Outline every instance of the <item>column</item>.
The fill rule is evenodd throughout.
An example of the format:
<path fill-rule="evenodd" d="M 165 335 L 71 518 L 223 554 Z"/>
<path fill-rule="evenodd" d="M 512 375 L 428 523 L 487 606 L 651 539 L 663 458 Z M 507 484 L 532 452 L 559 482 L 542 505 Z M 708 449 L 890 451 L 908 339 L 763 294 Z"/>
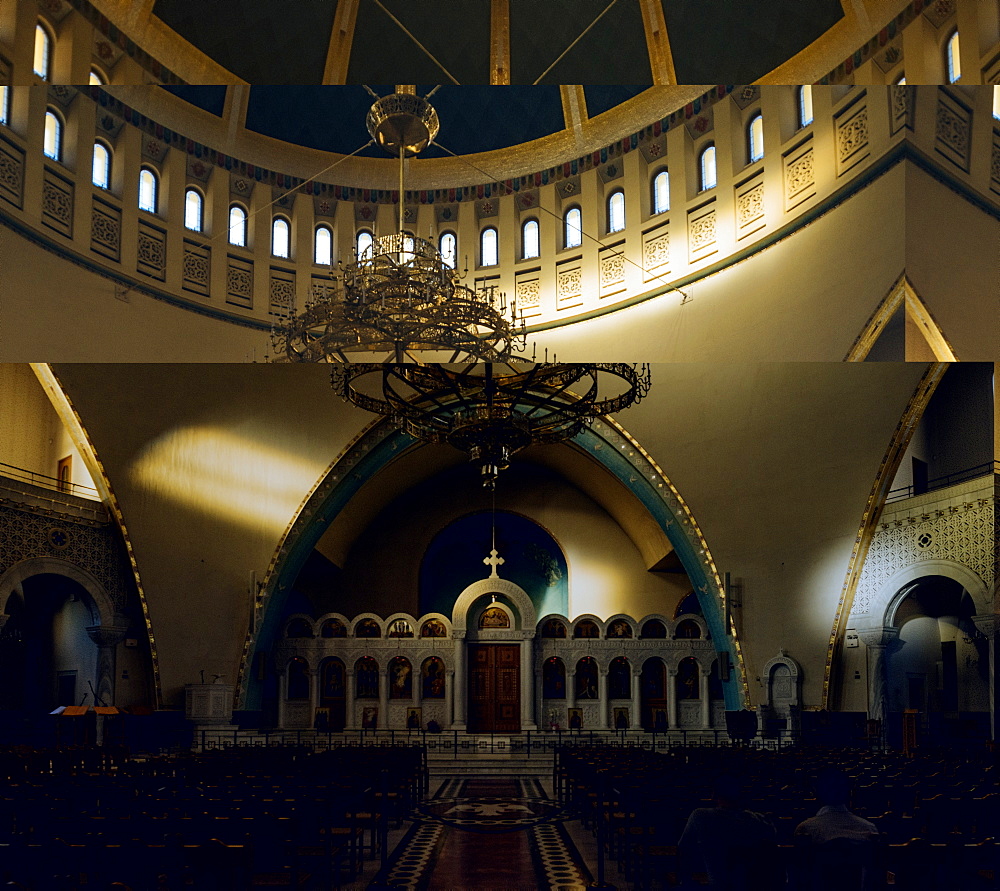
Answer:
<path fill-rule="evenodd" d="M 676 687 L 677 667 L 667 669 L 667 693 L 668 715 L 668 725 L 670 730 L 676 730 L 678 725 L 677 716 L 677 708 Z"/>
<path fill-rule="evenodd" d="M 388 725 L 388 672 L 387 668 L 379 668 L 379 711 L 377 725 L 377 729 L 386 729 Z"/>
<path fill-rule="evenodd" d="M 883 738 L 885 733 L 885 723 L 887 712 L 887 649 L 898 638 L 899 630 L 891 627 L 859 630 L 859 637 L 866 646 L 868 674 L 868 719 L 881 721 Z"/>
<path fill-rule="evenodd" d="M 311 729 L 314 725 L 316 713 L 319 703 L 319 669 L 308 668 L 309 686 L 309 699 L 310 703 L 309 720 L 309 726 Z"/>
<path fill-rule="evenodd" d="M 455 664 L 453 690 L 453 712 L 454 718 L 452 724 L 452 729 L 461 730 L 466 730 L 466 678 L 465 655 L 465 632 L 453 632 L 455 648 Z"/>
<path fill-rule="evenodd" d="M 277 724 L 280 729 L 284 729 L 285 725 L 286 704 L 287 696 L 287 668 L 284 667 L 278 670 L 278 719 Z"/>
<path fill-rule="evenodd" d="M 455 670 L 448 670 L 446 673 L 446 687 L 445 691 L 446 713 L 445 727 L 450 727 L 454 726 L 454 711 L 453 694 L 455 683 Z"/>
<path fill-rule="evenodd" d="M 345 672 L 345 730 L 353 730 L 357 729 L 355 715 L 355 673 L 353 668 L 347 668 Z"/>
<path fill-rule="evenodd" d="M 521 731 L 537 729 L 534 715 L 536 687 L 533 665 L 533 641 L 530 637 L 522 640 L 521 645 Z"/>
<path fill-rule="evenodd" d="M 128 628 L 127 622 L 123 619 L 111 625 L 90 626 L 86 629 L 89 637 L 99 648 L 95 686 L 97 698 L 95 705 L 113 706 L 115 701 L 116 659 L 117 646 L 124 638 Z"/>
<path fill-rule="evenodd" d="M 701 725 L 703 729 L 709 729 L 711 724 L 710 715 L 709 683 L 710 673 L 710 669 L 701 668 L 699 680 L 699 693 L 701 701 Z"/>
<path fill-rule="evenodd" d="M 641 720 L 641 667 L 636 666 L 632 672 L 631 685 L 632 713 L 630 717 L 630 727 L 634 729 L 641 729 L 642 725 Z"/>
<path fill-rule="evenodd" d="M 996 719 L 998 690 L 997 685 L 997 634 L 1000 629 L 1000 615 L 979 615 L 972 617 L 977 629 L 986 636 L 988 665 L 989 699 L 991 730 L 992 740 L 997 741 L 997 724 Z"/>
<path fill-rule="evenodd" d="M 608 669 L 602 666 L 598 671 L 598 699 L 599 707 L 598 712 L 599 716 L 598 720 L 600 729 L 606 729 L 611 726 L 608 719 L 608 710 L 607 685 Z"/>

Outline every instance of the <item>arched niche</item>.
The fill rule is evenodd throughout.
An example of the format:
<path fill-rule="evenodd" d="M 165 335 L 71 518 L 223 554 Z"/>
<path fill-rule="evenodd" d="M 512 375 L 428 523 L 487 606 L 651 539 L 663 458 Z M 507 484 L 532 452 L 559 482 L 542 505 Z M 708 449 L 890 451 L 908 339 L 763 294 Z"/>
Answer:
<path fill-rule="evenodd" d="M 504 596 L 513 608 L 511 631 L 526 629 L 530 630 L 529 636 L 534 637 L 536 618 L 534 606 L 530 598 L 522 588 L 513 582 L 502 578 L 488 578 L 476 582 L 466 588 L 455 601 L 452 614 L 452 626 L 455 632 L 470 632 L 469 618 L 477 619 L 485 604 L 479 604 L 478 612 L 472 609 L 481 598 L 494 594 Z M 478 630 L 474 621 L 471 630 Z M 501 606 L 507 605 L 501 602 Z"/>

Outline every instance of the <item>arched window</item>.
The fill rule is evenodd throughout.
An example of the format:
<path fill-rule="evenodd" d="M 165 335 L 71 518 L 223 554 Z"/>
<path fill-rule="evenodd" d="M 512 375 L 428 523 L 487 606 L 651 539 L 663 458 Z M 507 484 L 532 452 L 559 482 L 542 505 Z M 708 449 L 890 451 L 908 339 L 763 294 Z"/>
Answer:
<path fill-rule="evenodd" d="M 345 625 L 337 619 L 328 619 L 323 624 L 321 628 L 321 638 L 343 638 L 347 636 L 347 630 Z"/>
<path fill-rule="evenodd" d="M 288 220 L 282 217 L 274 217 L 272 224 L 272 253 L 273 257 L 288 259 L 290 248 L 290 226 Z"/>
<path fill-rule="evenodd" d="M 400 257 L 400 261 L 404 264 L 412 264 L 415 258 L 415 242 L 414 237 L 411 232 L 404 231 L 402 234 L 402 241 Z"/>
<path fill-rule="evenodd" d="M 305 619 L 300 616 L 291 620 L 286 629 L 286 637 L 295 639 L 300 638 L 313 638 L 312 625 Z"/>
<path fill-rule="evenodd" d="M 152 213 L 156 213 L 158 204 L 158 178 L 156 173 L 150 167 L 142 167 L 139 176 L 139 193 L 138 204 L 140 209 Z"/>
<path fill-rule="evenodd" d="M 49 29 L 39 21 L 36 25 L 35 33 L 33 69 L 35 74 L 47 81 L 51 80 L 51 61 L 53 38 Z"/>
<path fill-rule="evenodd" d="M 247 243 L 247 212 L 243 207 L 237 204 L 230 205 L 229 218 L 228 239 L 230 244 L 236 246 L 245 247 Z"/>
<path fill-rule="evenodd" d="M 1000 120 L 1000 85 L 995 85 L 993 89 L 993 115 L 994 119 Z"/>
<path fill-rule="evenodd" d="M 543 664 L 543 699 L 565 699 L 566 694 L 565 683 L 565 665 L 559 657 L 550 657 Z"/>
<path fill-rule="evenodd" d="M 389 663 L 388 669 L 389 699 L 412 699 L 412 670 L 410 662 L 404 657 L 400 656 L 392 659 Z"/>
<path fill-rule="evenodd" d="M 374 619 L 366 618 L 357 622 L 355 626 L 355 637 L 360 638 L 381 638 L 381 630 L 377 622 Z"/>
<path fill-rule="evenodd" d="M 573 637 L 576 639 L 596 639 L 600 637 L 600 631 L 597 625 L 591 620 L 585 619 L 578 622 L 574 629 Z"/>
<path fill-rule="evenodd" d="M 701 630 L 698 624 L 690 619 L 684 619 L 679 622 L 676 629 L 676 639 L 700 639 L 701 635 Z"/>
<path fill-rule="evenodd" d="M 669 177 L 667 170 L 661 170 L 655 175 L 652 185 L 652 206 L 654 214 L 661 214 L 669 211 L 670 207 Z"/>
<path fill-rule="evenodd" d="M 575 248 L 581 246 L 582 242 L 582 213 L 579 207 L 574 206 L 570 208 L 565 212 L 564 219 L 564 248 Z"/>
<path fill-rule="evenodd" d="M 899 86 L 905 86 L 907 83 L 905 73 L 903 73 L 894 81 L 894 85 Z"/>
<path fill-rule="evenodd" d="M 457 236 L 452 232 L 446 231 L 441 234 L 439 241 L 439 250 L 446 265 L 455 270 L 457 263 Z"/>
<path fill-rule="evenodd" d="M 631 699 L 631 667 L 626 657 L 617 657 L 610 663 L 608 674 L 608 698 L 613 699 Z"/>
<path fill-rule="evenodd" d="M 0 124 L 7 125 L 9 118 L 9 106 L 11 90 L 8 86 L 0 85 Z"/>
<path fill-rule="evenodd" d="M 716 187 L 717 183 L 716 154 L 716 149 L 714 145 L 709 144 L 702 150 L 699 161 L 700 172 L 699 191 L 705 191 Z"/>
<path fill-rule="evenodd" d="M 96 68 L 91 68 L 89 76 L 89 85 L 106 85 L 108 81 L 107 77 L 102 72 Z"/>
<path fill-rule="evenodd" d="M 538 258 L 540 254 L 539 231 L 539 224 L 537 220 L 533 219 L 528 219 L 522 226 L 522 259 L 531 259 Z"/>
<path fill-rule="evenodd" d="M 201 193 L 195 188 L 188 188 L 185 193 L 185 201 L 184 224 L 187 229 L 199 232 L 203 231 L 204 215 L 204 199 Z"/>
<path fill-rule="evenodd" d="M 654 619 L 650 619 L 642 626 L 641 633 L 641 638 L 660 639 L 665 639 L 667 635 L 665 625 L 660 620 Z"/>
<path fill-rule="evenodd" d="M 357 699 L 379 699 L 379 673 L 377 661 L 370 657 L 362 657 L 355 662 L 355 673 L 356 695 Z"/>
<path fill-rule="evenodd" d="M 103 141 L 95 141 L 94 148 L 92 174 L 92 181 L 94 185 L 102 189 L 108 189 L 110 186 L 111 170 L 111 159 L 112 157 L 110 148 Z"/>
<path fill-rule="evenodd" d="M 62 159 L 62 121 L 58 114 L 50 109 L 46 112 L 45 119 L 43 145 L 43 152 L 45 156 L 57 161 Z"/>
<path fill-rule="evenodd" d="M 813 102 L 811 85 L 803 85 L 796 88 L 797 95 L 798 125 L 800 129 L 812 123 L 814 119 L 813 110 Z"/>
<path fill-rule="evenodd" d="M 287 700 L 304 700 L 309 698 L 309 681 L 308 666 L 304 659 L 296 657 L 289 662 L 287 668 Z"/>
<path fill-rule="evenodd" d="M 688 657 L 680 661 L 675 681 L 677 700 L 695 700 L 700 699 L 699 666 L 696 660 L 692 657 Z"/>
<path fill-rule="evenodd" d="M 750 121 L 747 131 L 747 141 L 749 162 L 753 163 L 762 159 L 764 155 L 764 145 L 763 122 L 762 115 L 758 112 Z"/>
<path fill-rule="evenodd" d="M 430 657 L 422 663 L 421 674 L 422 699 L 445 699 L 445 684 L 446 676 L 444 662 L 438 657 Z"/>
<path fill-rule="evenodd" d="M 356 256 L 360 259 L 370 252 L 373 245 L 374 239 L 373 234 L 368 230 L 363 229 L 358 231 L 356 238 Z"/>
<path fill-rule="evenodd" d="M 598 696 L 598 671 L 596 661 L 591 657 L 584 657 L 577 662 L 575 681 L 575 696 L 576 700 L 585 699 L 597 700 Z"/>
<path fill-rule="evenodd" d="M 946 46 L 946 67 L 948 83 L 956 83 L 961 77 L 961 66 L 959 52 L 959 33 L 955 29 L 948 39 Z"/>
<path fill-rule="evenodd" d="M 332 265 L 332 253 L 333 245 L 332 230 L 327 225 L 320 225 L 315 229 L 314 248 L 314 261 L 316 265 L 328 266 Z"/>
<path fill-rule="evenodd" d="M 548 619 L 542 627 L 541 634 L 541 638 L 564 639 L 567 637 L 566 625 L 560 619 Z"/>
<path fill-rule="evenodd" d="M 621 231 L 625 228 L 625 196 L 623 190 L 617 190 L 609 196 L 607 209 L 608 213 L 608 232 L 613 233 Z"/>
<path fill-rule="evenodd" d="M 488 227 L 481 231 L 481 266 L 485 267 L 498 265 L 498 237 L 497 230 L 492 227 Z"/>

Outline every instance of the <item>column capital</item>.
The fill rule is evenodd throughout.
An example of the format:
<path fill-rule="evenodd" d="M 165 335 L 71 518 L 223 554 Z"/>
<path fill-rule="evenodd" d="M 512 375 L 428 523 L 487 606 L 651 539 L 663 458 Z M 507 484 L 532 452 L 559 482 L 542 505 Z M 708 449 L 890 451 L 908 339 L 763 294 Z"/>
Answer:
<path fill-rule="evenodd" d="M 858 629 L 857 633 L 860 640 L 864 643 L 867 648 L 883 648 L 889 646 L 899 638 L 899 629 L 889 626 L 864 629 Z"/>

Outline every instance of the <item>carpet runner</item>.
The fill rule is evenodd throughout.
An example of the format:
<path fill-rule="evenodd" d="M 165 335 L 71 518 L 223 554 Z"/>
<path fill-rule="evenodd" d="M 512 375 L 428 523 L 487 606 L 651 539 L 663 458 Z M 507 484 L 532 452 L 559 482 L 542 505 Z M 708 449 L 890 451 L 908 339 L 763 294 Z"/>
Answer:
<path fill-rule="evenodd" d="M 454 891 L 459 888 L 480 891 L 517 891 L 529 889 L 559 889 L 565 891 L 587 888 L 592 878 L 561 822 L 570 817 L 557 801 L 550 800 L 536 779 L 504 778 L 449 779 L 411 815 L 414 822 L 386 867 L 378 874 L 369 888 L 405 888 L 420 891 Z"/>

